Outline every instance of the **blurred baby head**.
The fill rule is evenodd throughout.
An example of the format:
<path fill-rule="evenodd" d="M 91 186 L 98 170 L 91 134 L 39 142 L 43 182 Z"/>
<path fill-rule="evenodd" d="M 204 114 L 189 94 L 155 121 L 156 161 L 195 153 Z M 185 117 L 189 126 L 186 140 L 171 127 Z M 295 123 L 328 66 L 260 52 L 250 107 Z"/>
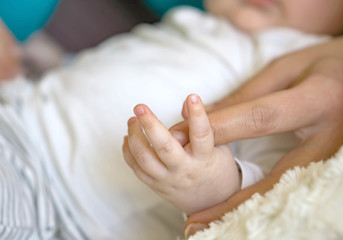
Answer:
<path fill-rule="evenodd" d="M 337 34 L 343 32 L 343 0 L 206 0 L 206 6 L 208 11 L 216 15 L 224 17 L 228 19 L 238 27 L 246 31 L 251 32 L 257 31 L 271 27 L 289 27 L 298 29 L 307 32 L 323 34 Z"/>

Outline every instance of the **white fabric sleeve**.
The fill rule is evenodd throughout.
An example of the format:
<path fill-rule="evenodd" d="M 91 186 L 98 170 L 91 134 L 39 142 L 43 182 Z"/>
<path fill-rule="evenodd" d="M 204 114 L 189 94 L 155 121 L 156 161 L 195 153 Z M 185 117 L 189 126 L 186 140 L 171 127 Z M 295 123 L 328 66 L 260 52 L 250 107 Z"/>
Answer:
<path fill-rule="evenodd" d="M 262 169 L 257 165 L 253 163 L 244 161 L 240 161 L 237 157 L 234 158 L 238 168 L 241 173 L 241 190 L 259 181 L 265 177 L 265 175 Z M 185 222 L 187 220 L 189 216 L 184 212 L 183 211 L 182 216 Z"/>
<path fill-rule="evenodd" d="M 259 181 L 265 177 L 265 175 L 262 169 L 257 165 L 253 163 L 244 161 L 241 161 L 237 158 L 235 158 L 235 161 L 238 167 L 241 172 L 241 189 L 243 189 L 254 184 L 255 183 Z"/>

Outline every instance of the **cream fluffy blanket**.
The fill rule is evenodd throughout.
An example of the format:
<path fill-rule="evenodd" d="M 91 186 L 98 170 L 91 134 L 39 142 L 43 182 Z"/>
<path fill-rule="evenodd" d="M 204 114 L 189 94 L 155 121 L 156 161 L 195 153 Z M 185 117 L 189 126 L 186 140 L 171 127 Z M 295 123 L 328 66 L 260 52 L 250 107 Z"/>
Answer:
<path fill-rule="evenodd" d="M 306 168 L 298 168 L 290 170 L 283 175 L 278 184 L 270 191 L 263 196 L 256 194 L 250 199 L 241 205 L 233 212 L 227 213 L 221 221 L 211 223 L 210 228 L 193 236 L 190 240 L 204 240 L 227 239 L 239 240 L 242 239 L 252 239 L 256 240 L 261 239 L 283 240 L 308 239 L 314 240 L 319 239 L 327 240 L 334 239 L 343 239 L 343 226 L 342 222 L 343 216 L 343 146 L 338 153 L 329 160 L 311 164 Z"/>

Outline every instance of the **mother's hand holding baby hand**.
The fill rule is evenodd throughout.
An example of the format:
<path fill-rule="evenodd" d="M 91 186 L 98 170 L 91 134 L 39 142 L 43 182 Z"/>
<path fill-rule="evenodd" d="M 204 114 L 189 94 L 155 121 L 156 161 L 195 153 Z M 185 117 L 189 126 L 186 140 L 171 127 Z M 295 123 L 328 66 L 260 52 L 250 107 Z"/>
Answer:
<path fill-rule="evenodd" d="M 328 43 L 291 54 L 276 60 L 268 67 L 230 96 L 222 101 L 209 107 L 209 116 L 215 136 L 215 144 L 221 144 L 237 140 L 293 131 L 298 139 L 298 147 L 290 152 L 280 159 L 271 172 L 265 179 L 235 194 L 225 202 L 212 208 L 193 215 L 185 222 L 186 235 L 192 235 L 197 231 L 206 227 L 208 223 L 223 216 L 227 212 L 233 209 L 257 192 L 262 194 L 271 189 L 285 171 L 296 166 L 305 166 L 312 162 L 328 158 L 336 152 L 343 143 L 343 38 L 338 38 Z M 173 127 L 177 129 L 183 128 L 182 124 Z M 187 117 L 186 108 L 183 114 Z"/>
<path fill-rule="evenodd" d="M 180 144 L 171 132 L 161 123 L 147 106 L 141 104 L 136 106 L 134 110 L 136 117 L 130 118 L 128 122 L 128 136 L 124 138 L 123 151 L 125 160 L 139 178 L 161 196 L 171 202 L 181 210 L 188 214 L 194 213 L 215 205 L 225 200 L 240 189 L 240 180 L 238 171 L 232 154 L 230 149 L 227 145 L 219 146 L 214 146 L 214 141 L 210 123 L 203 105 L 199 97 L 195 95 L 190 95 L 186 101 L 189 111 L 189 143 L 184 146 Z"/>

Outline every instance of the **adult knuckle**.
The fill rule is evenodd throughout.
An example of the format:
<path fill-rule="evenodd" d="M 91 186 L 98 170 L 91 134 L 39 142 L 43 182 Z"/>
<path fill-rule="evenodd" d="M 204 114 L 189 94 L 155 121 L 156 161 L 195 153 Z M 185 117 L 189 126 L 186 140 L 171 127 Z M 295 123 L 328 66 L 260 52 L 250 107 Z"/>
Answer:
<path fill-rule="evenodd" d="M 276 122 L 275 111 L 267 107 L 263 106 L 255 106 L 250 109 L 250 110 L 246 112 L 245 117 L 245 122 L 247 127 L 256 131 L 259 131 L 270 130 L 275 127 Z"/>
<path fill-rule="evenodd" d="M 277 69 L 276 70 L 280 68 L 283 64 L 284 61 L 283 58 L 277 58 L 273 59 L 269 64 L 269 67 L 273 69 Z"/>
<path fill-rule="evenodd" d="M 289 66 L 292 60 L 290 57 L 279 57 L 275 59 L 274 59 L 270 62 L 269 67 L 270 71 L 272 71 L 276 73 L 280 73 L 286 67 L 284 66 Z"/>
<path fill-rule="evenodd" d="M 332 57 L 328 57 L 318 60 L 312 67 L 311 72 L 321 74 L 319 75 L 329 76 L 337 80 L 343 80 L 343 60 L 338 58 Z"/>
<path fill-rule="evenodd" d="M 342 79 L 334 78 L 327 78 L 327 82 L 328 81 L 330 85 L 330 89 L 328 89 L 328 91 L 333 98 L 334 96 L 335 102 L 343 103 L 342 99 L 343 95 L 343 81 L 340 80 Z"/>
<path fill-rule="evenodd" d="M 297 70 L 291 71 L 286 70 L 291 66 L 293 69 L 294 63 L 294 59 L 293 55 L 290 55 L 286 57 L 280 57 L 273 60 L 272 60 L 264 70 L 270 78 L 272 78 L 276 80 L 281 84 L 289 83 L 295 77 Z"/>
<path fill-rule="evenodd" d="M 320 59 L 316 62 L 314 66 L 319 68 L 323 68 L 325 69 L 330 68 L 334 68 L 338 67 L 341 68 L 343 62 L 342 59 L 334 57 L 327 57 Z"/>
<path fill-rule="evenodd" d="M 211 128 L 213 136 L 213 139 L 217 140 L 217 141 L 221 139 L 222 139 L 225 134 L 224 134 L 226 131 L 226 126 L 227 128 L 226 124 L 218 124 L 214 125 L 212 121 L 210 124 L 211 124 Z"/>
<path fill-rule="evenodd" d="M 333 79 L 327 79 L 327 81 L 330 81 L 330 87 L 327 91 L 326 97 L 323 99 L 324 107 L 327 111 L 333 112 L 336 113 L 335 115 L 337 115 L 337 113 L 340 113 L 343 108 L 343 103 L 342 99 L 343 93 L 343 82 L 341 81 L 336 81 Z"/>
<path fill-rule="evenodd" d="M 314 69 L 309 80 L 314 89 L 313 93 L 319 97 L 323 112 L 341 111 L 343 107 L 343 103 L 342 99 L 343 93 L 343 61 L 335 59 L 326 59 L 321 61 L 319 65 Z"/>

